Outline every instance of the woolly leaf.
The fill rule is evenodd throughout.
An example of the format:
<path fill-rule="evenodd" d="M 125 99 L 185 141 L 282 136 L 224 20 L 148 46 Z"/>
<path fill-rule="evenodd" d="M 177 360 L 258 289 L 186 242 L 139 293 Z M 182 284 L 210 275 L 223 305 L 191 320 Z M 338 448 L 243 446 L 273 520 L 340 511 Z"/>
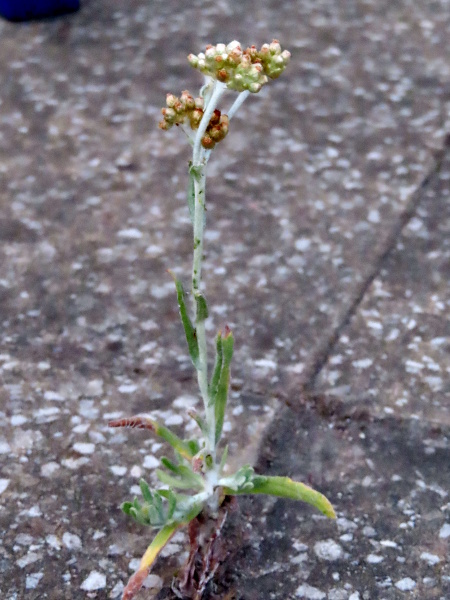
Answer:
<path fill-rule="evenodd" d="M 214 397 L 215 423 L 215 444 L 219 442 L 221 436 L 227 402 L 230 376 L 230 365 L 233 353 L 234 340 L 231 331 L 226 327 L 225 335 L 221 336 L 222 350 L 222 362 L 218 384 L 216 393 Z"/>
<path fill-rule="evenodd" d="M 181 283 L 172 272 L 169 271 L 175 283 L 179 308 L 180 315 L 184 330 L 190 356 L 194 366 L 198 366 L 199 353 L 198 342 L 195 328 L 192 323 L 188 313 L 185 301 L 185 295 L 183 287 Z"/>
<path fill-rule="evenodd" d="M 297 482 L 287 477 L 269 476 L 255 476 L 252 481 L 253 489 L 248 493 L 255 494 L 264 494 L 287 498 L 295 500 L 300 500 L 313 506 L 329 518 L 336 518 L 335 512 L 330 502 L 323 494 L 300 482 Z M 233 493 L 243 493 L 239 491 Z"/>

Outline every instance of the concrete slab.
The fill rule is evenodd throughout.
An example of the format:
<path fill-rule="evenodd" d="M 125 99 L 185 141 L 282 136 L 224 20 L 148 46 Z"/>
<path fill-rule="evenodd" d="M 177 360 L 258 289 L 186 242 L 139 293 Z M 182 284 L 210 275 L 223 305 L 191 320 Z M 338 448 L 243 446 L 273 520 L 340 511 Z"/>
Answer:
<path fill-rule="evenodd" d="M 285 397 L 294 405 L 301 402 L 293 391 L 314 372 L 328 343 L 373 270 L 374 261 L 426 174 L 436 166 L 436 154 L 448 129 L 449 51 L 449 15 L 445 1 L 417 7 L 413 2 L 306 2 L 282 5 L 216 2 L 185 5 L 131 0 L 126 5 L 85 1 L 80 12 L 66 19 L 23 25 L 0 23 L 0 177 L 1 425 L 0 521 L 6 533 L 1 542 L 2 595 L 9 599 L 29 598 L 116 597 L 147 542 L 139 529 L 123 518 L 116 506 L 132 492 L 141 473 L 154 483 L 154 468 L 162 449 L 137 432 L 116 435 L 105 428 L 110 416 L 151 410 L 180 430 L 191 430 L 185 407 L 198 404 L 193 374 L 182 343 L 171 283 L 165 269 L 174 267 L 179 275 L 189 273 L 190 231 L 184 200 L 184 168 L 189 156 L 172 134 L 164 135 L 155 128 L 165 93 L 199 85 L 183 57 L 211 41 L 228 40 L 262 43 L 276 36 L 293 52 L 293 62 L 285 76 L 259 98 L 250 99 L 210 171 L 206 275 L 212 315 L 210 334 L 226 321 L 236 330 L 237 348 L 228 432 L 233 452 L 248 438 L 247 457 L 253 457 L 262 439 L 262 425 L 272 421 Z M 178 556 L 182 540 L 171 549 Z"/>
<path fill-rule="evenodd" d="M 338 343 L 332 352 L 317 381 L 316 391 L 335 394 L 344 401 L 356 400 L 377 415 L 395 414 L 402 418 L 410 418 L 448 425 L 450 421 L 450 207 L 450 152 L 448 148 L 442 159 L 439 169 L 420 191 L 416 213 L 408 223 L 396 243 L 395 248 L 384 260 L 379 275 L 373 282 L 349 325 L 343 329 Z"/>

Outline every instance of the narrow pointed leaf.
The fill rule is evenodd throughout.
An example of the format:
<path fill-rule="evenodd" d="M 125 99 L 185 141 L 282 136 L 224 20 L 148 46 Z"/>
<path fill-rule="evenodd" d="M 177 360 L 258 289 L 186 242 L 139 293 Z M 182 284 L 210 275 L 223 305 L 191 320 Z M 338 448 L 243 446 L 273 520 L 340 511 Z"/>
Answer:
<path fill-rule="evenodd" d="M 148 430 L 161 437 L 173 447 L 175 451 L 179 453 L 185 459 L 190 460 L 194 455 L 189 445 L 182 440 L 175 434 L 167 428 L 161 425 L 156 421 L 148 417 L 138 415 L 128 418 L 113 420 L 108 423 L 108 427 L 125 427 Z"/>
<path fill-rule="evenodd" d="M 205 320 L 208 316 L 208 309 L 205 297 L 204 296 L 201 292 L 197 291 L 195 294 L 195 299 L 197 307 L 197 322 L 200 322 Z"/>
<path fill-rule="evenodd" d="M 176 496 L 172 490 L 168 489 L 158 489 L 158 494 L 168 500 L 168 505 L 166 521 L 170 521 L 172 518 L 176 507 L 177 501 Z"/>
<path fill-rule="evenodd" d="M 189 478 L 176 477 L 169 474 L 161 470 L 157 470 L 156 474 L 159 480 L 164 484 L 176 489 L 186 490 L 193 489 L 197 489 L 199 490 L 203 488 L 203 483 L 201 477 L 197 480 L 189 477 Z"/>
<path fill-rule="evenodd" d="M 160 530 L 146 551 L 141 560 L 139 568 L 129 580 L 123 592 L 122 600 L 132 600 L 141 588 L 143 583 L 147 576 L 153 563 L 164 546 L 167 544 L 178 528 L 182 527 L 182 523 L 175 523 L 173 524 L 167 525 Z"/>
<path fill-rule="evenodd" d="M 234 340 L 231 332 L 228 328 L 222 338 L 222 354 L 223 352 L 222 365 L 219 381 L 217 387 L 217 391 L 214 398 L 215 418 L 215 439 L 216 445 L 219 441 L 221 436 L 223 425 L 228 394 L 230 375 L 230 365 L 233 353 Z"/>
<path fill-rule="evenodd" d="M 166 457 L 162 457 L 161 459 L 161 463 L 169 470 L 176 474 L 179 474 L 178 470 L 178 466 L 171 461 L 167 458 Z"/>
<path fill-rule="evenodd" d="M 151 503 L 153 502 L 153 496 L 150 490 L 148 485 L 145 481 L 144 479 L 141 479 L 139 483 L 140 489 L 141 489 L 142 495 L 145 501 Z"/>
<path fill-rule="evenodd" d="M 195 410 L 191 409 L 192 410 L 188 410 L 188 414 L 197 424 L 203 434 L 206 438 L 207 430 L 206 424 L 204 420 Z M 195 454 L 200 450 L 200 446 L 198 442 L 195 440 L 191 440 L 189 443 L 190 445 L 192 441 L 196 445 L 197 451 L 193 454 Z M 193 449 L 193 446 L 191 446 L 191 449 Z"/>
<path fill-rule="evenodd" d="M 216 338 L 216 355 L 214 368 L 211 379 L 209 389 L 210 404 L 213 404 L 216 394 L 221 372 L 223 359 L 222 338 L 220 330 Z"/>
<path fill-rule="evenodd" d="M 200 449 L 200 445 L 198 441 L 194 439 L 190 440 L 189 440 L 186 442 L 189 447 L 189 448 L 193 454 L 194 455 L 198 453 Z"/>
<path fill-rule="evenodd" d="M 255 494 L 264 494 L 293 499 L 294 500 L 300 500 L 313 506 L 329 518 L 336 518 L 335 512 L 329 500 L 321 493 L 302 483 L 294 481 L 287 477 L 255 476 L 252 481 L 253 489 L 248 493 Z M 231 495 L 236 493 L 230 490 Z"/>
<path fill-rule="evenodd" d="M 192 323 L 188 313 L 185 301 L 185 295 L 183 287 L 181 283 L 170 270 L 169 272 L 175 283 L 179 308 L 181 319 L 185 333 L 187 343 L 190 356 L 194 366 L 198 366 L 199 353 L 198 342 L 196 334 L 196 330 Z"/>

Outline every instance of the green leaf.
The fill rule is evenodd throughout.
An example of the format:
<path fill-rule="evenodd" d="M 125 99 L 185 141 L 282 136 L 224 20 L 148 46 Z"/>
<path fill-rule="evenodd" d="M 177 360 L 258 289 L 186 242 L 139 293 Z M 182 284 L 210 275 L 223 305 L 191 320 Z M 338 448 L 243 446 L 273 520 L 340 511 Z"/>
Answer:
<path fill-rule="evenodd" d="M 302 483 L 294 481 L 288 477 L 266 476 L 255 476 L 252 481 L 254 488 L 248 493 L 255 494 L 264 494 L 287 498 L 295 500 L 300 500 L 313 506 L 329 518 L 336 518 L 335 512 L 329 500 L 321 493 Z"/>
<path fill-rule="evenodd" d="M 145 501 L 151 503 L 153 502 L 153 496 L 150 490 L 148 485 L 145 481 L 144 479 L 141 479 L 139 483 L 142 494 Z"/>
<path fill-rule="evenodd" d="M 185 333 L 187 343 L 190 356 L 193 363 L 197 369 L 199 354 L 198 342 L 195 328 L 192 323 L 188 313 L 185 301 L 185 295 L 183 287 L 181 283 L 170 270 L 169 272 L 175 283 L 179 308 L 181 319 Z"/>
<path fill-rule="evenodd" d="M 226 407 L 227 402 L 230 376 L 230 365 L 233 353 L 234 341 L 232 333 L 227 327 L 224 336 L 221 335 L 222 353 L 222 363 L 220 373 L 220 377 L 217 386 L 217 390 L 213 400 L 215 412 L 215 442 L 217 446 L 220 439 L 222 431 Z"/>
<path fill-rule="evenodd" d="M 205 297 L 200 291 L 195 291 L 195 299 L 197 307 L 197 323 L 204 321 L 208 316 L 208 309 Z"/>
<path fill-rule="evenodd" d="M 162 457 L 161 459 L 161 463 L 169 470 L 175 473 L 176 474 L 178 474 L 178 466 L 167 458 L 166 457 Z"/>
<path fill-rule="evenodd" d="M 160 489 L 162 490 L 158 490 L 158 494 L 168 500 L 167 521 L 169 521 L 173 516 L 176 507 L 177 501 L 176 496 L 173 492 L 173 491 L 169 489 L 168 490 Z"/>
<path fill-rule="evenodd" d="M 195 453 L 191 449 L 190 445 L 182 440 L 167 428 L 161 425 L 153 419 L 148 417 L 138 415 L 130 418 L 126 418 L 113 420 L 108 423 L 109 427 L 127 427 L 148 430 L 161 437 L 171 445 L 177 453 L 187 460 L 191 460 Z"/>
<path fill-rule="evenodd" d="M 178 489 L 186 490 L 191 489 L 199 490 L 203 489 L 203 481 L 201 476 L 194 474 L 191 470 L 189 475 L 185 475 L 178 477 L 173 476 L 161 470 L 157 470 L 156 474 L 158 478 L 162 483 L 171 487 L 171 488 Z"/>
<path fill-rule="evenodd" d="M 253 482 L 255 476 L 253 467 L 247 464 L 241 467 L 238 471 L 231 475 L 223 477 L 219 480 L 219 485 L 223 486 L 226 491 L 225 493 L 236 494 L 252 493 L 254 487 Z"/>
<path fill-rule="evenodd" d="M 222 339 L 220 330 L 216 338 L 216 355 L 214 368 L 209 386 L 209 390 L 210 404 L 212 404 L 217 393 L 217 389 L 220 378 L 223 360 Z"/>
<path fill-rule="evenodd" d="M 200 445 L 198 441 L 194 439 L 190 440 L 189 440 L 186 442 L 193 455 L 195 455 L 199 452 L 200 448 Z M 202 429 L 201 425 L 200 428 Z"/>

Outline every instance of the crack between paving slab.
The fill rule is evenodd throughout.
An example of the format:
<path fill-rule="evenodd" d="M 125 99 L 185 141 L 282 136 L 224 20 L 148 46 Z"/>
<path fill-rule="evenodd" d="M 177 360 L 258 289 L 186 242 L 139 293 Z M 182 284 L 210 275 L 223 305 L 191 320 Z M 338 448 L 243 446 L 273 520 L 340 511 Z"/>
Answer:
<path fill-rule="evenodd" d="M 356 289 L 350 304 L 342 313 L 338 323 L 330 335 L 315 353 L 312 360 L 306 368 L 302 377 L 301 390 L 307 394 L 311 393 L 316 381 L 317 377 L 327 362 L 339 340 L 343 331 L 356 313 L 371 285 L 379 274 L 396 244 L 406 225 L 416 213 L 424 192 L 438 175 L 445 155 L 450 149 L 450 134 L 446 135 L 443 146 L 435 155 L 430 169 L 418 187 L 412 195 L 405 208 L 400 214 L 395 224 L 386 237 L 382 249 L 360 285 Z"/>

